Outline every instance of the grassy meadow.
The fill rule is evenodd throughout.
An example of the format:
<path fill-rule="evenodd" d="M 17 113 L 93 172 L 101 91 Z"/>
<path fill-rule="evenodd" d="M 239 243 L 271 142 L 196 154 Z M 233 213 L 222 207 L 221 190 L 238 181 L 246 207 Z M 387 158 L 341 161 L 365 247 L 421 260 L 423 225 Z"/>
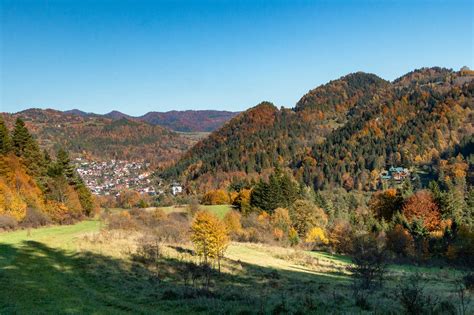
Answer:
<path fill-rule="evenodd" d="M 461 271 L 444 267 L 390 266 L 384 287 L 368 297 L 369 305 L 356 305 L 351 287 L 350 275 L 346 269 L 351 260 L 347 257 L 321 252 L 311 252 L 267 245 L 247 243 L 231 243 L 222 262 L 222 274 L 215 272 L 212 276 L 210 290 L 202 290 L 199 285 L 192 287 L 186 284 L 186 261 L 197 261 L 190 244 L 163 244 L 160 260 L 150 266 L 132 259 L 141 235 L 133 232 L 104 229 L 99 221 L 91 220 L 68 226 L 56 226 L 0 234 L 0 314 L 81 314 L 85 313 L 104 314 L 136 313 L 181 314 L 316 314 L 339 313 L 343 314 L 386 313 L 401 313 L 401 308 L 395 296 L 397 285 L 407 282 L 414 273 L 420 274 L 426 294 L 436 295 L 437 299 L 457 305 L 456 282 L 462 275 Z M 209 208 L 222 216 L 227 208 L 219 205 Z"/>

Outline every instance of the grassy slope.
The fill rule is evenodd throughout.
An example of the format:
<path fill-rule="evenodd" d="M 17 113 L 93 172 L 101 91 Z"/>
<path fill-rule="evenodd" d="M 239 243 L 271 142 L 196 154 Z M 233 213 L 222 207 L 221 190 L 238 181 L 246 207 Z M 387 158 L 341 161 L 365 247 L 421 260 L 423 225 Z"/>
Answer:
<path fill-rule="evenodd" d="M 216 313 L 246 311 L 255 312 L 260 309 L 266 312 L 273 310 L 285 295 L 286 310 L 296 310 L 301 303 L 314 303 L 314 311 L 319 313 L 336 312 L 361 312 L 354 304 L 349 285 L 349 277 L 344 268 L 349 261 L 346 257 L 317 252 L 308 253 L 284 248 L 253 244 L 232 243 L 229 247 L 223 267 L 224 274 L 216 279 L 214 289 L 218 297 L 213 299 L 203 297 L 193 298 L 174 297 L 164 298 L 168 292 L 184 292 L 181 275 L 175 270 L 180 263 L 177 259 L 186 248 L 168 247 L 164 258 L 153 272 L 128 260 L 128 251 L 133 250 L 133 236 L 128 233 L 111 234 L 107 232 L 96 233 L 99 229 L 99 221 L 85 221 L 71 226 L 51 227 L 34 230 L 0 234 L 0 313 L 29 313 L 33 310 L 42 313 L 145 313 L 155 312 L 166 313 L 172 312 L 185 313 Z M 434 268 L 423 268 L 392 266 L 385 291 L 374 294 L 371 303 L 378 311 L 398 307 L 392 296 L 394 287 L 415 271 L 422 272 L 428 292 L 435 292 L 444 299 L 453 299 L 454 279 L 460 276 L 455 270 Z"/>
<path fill-rule="evenodd" d="M 218 217 L 222 219 L 225 215 L 226 213 L 232 209 L 232 206 L 228 205 L 202 205 L 201 204 L 200 209 L 206 210 L 216 214 Z M 186 211 L 186 206 L 170 206 L 168 207 L 160 207 L 160 210 L 161 209 L 167 213 L 176 212 L 182 212 Z"/>

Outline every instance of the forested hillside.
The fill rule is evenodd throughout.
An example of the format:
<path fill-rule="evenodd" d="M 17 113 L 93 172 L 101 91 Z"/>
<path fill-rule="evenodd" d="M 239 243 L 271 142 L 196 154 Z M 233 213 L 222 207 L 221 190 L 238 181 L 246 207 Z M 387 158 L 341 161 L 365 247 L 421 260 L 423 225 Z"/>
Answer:
<path fill-rule="evenodd" d="M 69 223 L 84 217 L 94 214 L 96 207 L 92 196 L 72 166 L 67 151 L 61 149 L 56 152 L 54 160 L 49 154 L 43 153 L 21 119 L 17 119 L 13 128 L 10 132 L 4 122 L 0 118 L 0 219 L 2 229 L 15 229 L 19 223 L 24 227 L 44 225 L 51 222 L 60 223 Z"/>
<path fill-rule="evenodd" d="M 372 74 L 360 73 L 351 74 L 314 89 L 301 98 L 294 109 L 278 109 L 270 103 L 263 103 L 239 115 L 209 137 L 199 142 L 177 164 L 163 172 L 163 176 L 170 178 L 182 177 L 192 183 L 198 183 L 197 187 L 224 186 L 236 175 L 251 177 L 267 173 L 275 166 L 288 167 L 293 171 L 295 177 L 300 183 L 319 189 L 342 186 L 348 190 L 355 189 L 370 190 L 378 186 L 381 171 L 391 166 L 410 167 L 428 167 L 428 171 L 437 173 L 456 168 L 451 158 L 463 152 L 472 151 L 473 117 L 474 106 L 473 101 L 474 85 L 472 72 L 460 72 L 439 68 L 424 68 L 410 73 L 392 82 L 385 81 Z M 459 163 L 466 165 L 467 153 Z"/>
<path fill-rule="evenodd" d="M 152 111 L 140 116 L 131 116 L 115 110 L 103 115 L 88 113 L 75 109 L 67 111 L 63 113 L 78 115 L 84 117 L 103 117 L 117 120 L 125 118 L 129 120 L 139 121 L 168 128 L 174 131 L 185 132 L 211 132 L 219 128 L 232 118 L 236 116 L 238 112 L 223 111 L 217 110 L 189 110 L 179 111 L 175 110 L 171 111 L 163 112 Z"/>
<path fill-rule="evenodd" d="M 151 124 L 163 126 L 175 131 L 188 132 L 211 132 L 219 128 L 229 120 L 237 115 L 237 112 L 210 110 L 188 110 L 184 111 L 153 112 L 149 112 L 144 115 L 136 118 Z"/>
<path fill-rule="evenodd" d="M 155 126 L 142 122 L 123 118 L 116 120 L 95 115 L 88 115 L 68 114 L 63 112 L 52 110 L 29 109 L 15 114 L 3 114 L 7 124 L 11 126 L 16 118 L 22 118 L 38 140 L 41 148 L 46 148 L 48 152 L 53 152 L 63 147 L 70 151 L 73 155 L 82 155 L 99 160 L 109 159 L 132 160 L 144 160 L 154 165 L 168 164 L 176 159 L 197 141 L 196 137 L 188 135 L 181 135 L 160 126 Z"/>

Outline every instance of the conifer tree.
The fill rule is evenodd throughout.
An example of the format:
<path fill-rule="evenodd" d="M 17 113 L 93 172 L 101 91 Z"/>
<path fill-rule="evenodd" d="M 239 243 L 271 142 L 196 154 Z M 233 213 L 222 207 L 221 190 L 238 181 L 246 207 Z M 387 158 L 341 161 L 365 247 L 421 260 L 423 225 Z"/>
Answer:
<path fill-rule="evenodd" d="M 6 154 L 10 152 L 11 150 L 11 140 L 8 129 L 7 128 L 3 120 L 3 119 L 0 118 L 0 154 Z"/>
<path fill-rule="evenodd" d="M 71 163 L 71 161 L 69 155 L 67 151 L 61 148 L 57 153 L 56 163 L 70 183 L 71 184 L 77 184 L 78 182 L 76 174 L 74 167 Z"/>
<path fill-rule="evenodd" d="M 31 175 L 38 179 L 46 174 L 46 169 L 43 156 L 36 141 L 33 138 L 26 127 L 24 122 L 20 117 L 16 121 L 14 129 L 12 135 L 12 141 L 13 149 L 16 155 L 23 158 L 24 163 L 28 170 Z"/>
<path fill-rule="evenodd" d="M 18 156 L 23 156 L 25 150 L 29 142 L 30 143 L 32 139 L 32 138 L 28 130 L 25 125 L 24 121 L 20 118 L 17 118 L 14 129 L 12 135 L 12 142 L 15 153 Z"/>

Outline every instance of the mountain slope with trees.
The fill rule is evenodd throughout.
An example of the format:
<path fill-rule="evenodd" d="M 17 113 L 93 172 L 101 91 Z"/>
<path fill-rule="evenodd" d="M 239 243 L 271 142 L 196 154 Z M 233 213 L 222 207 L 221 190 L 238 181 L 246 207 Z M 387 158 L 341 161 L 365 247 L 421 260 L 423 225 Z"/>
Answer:
<path fill-rule="evenodd" d="M 358 73 L 351 74 L 314 89 L 304 96 L 293 109 L 278 109 L 270 103 L 263 103 L 241 114 L 197 144 L 179 161 L 172 167 L 165 170 L 162 175 L 168 178 L 182 178 L 201 187 L 225 185 L 236 175 L 249 177 L 265 174 L 275 166 L 288 167 L 300 183 L 319 189 L 342 186 L 347 189 L 370 190 L 379 180 L 380 171 L 393 165 L 409 167 L 426 165 L 439 169 L 439 162 L 454 156 L 460 143 L 466 142 L 473 133 L 473 95 L 474 83 L 472 74 L 437 68 L 424 68 L 410 73 L 392 82 L 385 81 L 372 74 Z"/>
<path fill-rule="evenodd" d="M 84 117 L 103 117 L 115 120 L 125 119 L 145 122 L 154 125 L 162 126 L 174 131 L 185 132 L 211 132 L 219 128 L 232 118 L 239 114 L 238 112 L 223 111 L 217 110 L 193 110 L 160 112 L 152 111 L 140 116 L 131 116 L 115 110 L 103 115 L 88 113 L 75 109 L 71 110 L 65 111 L 63 113 L 76 115 Z"/>
<path fill-rule="evenodd" d="M 123 118 L 115 120 L 94 115 L 67 114 L 63 112 L 52 110 L 30 109 L 14 114 L 4 114 L 5 121 L 11 126 L 16 118 L 22 118 L 33 134 L 38 140 L 40 146 L 51 153 L 63 147 L 70 151 L 75 156 L 80 155 L 99 160 L 108 159 L 133 160 L 143 160 L 149 162 L 153 165 L 162 165 L 175 160 L 197 141 L 196 137 L 185 135 L 181 135 L 160 126 L 155 126 L 139 121 Z"/>

